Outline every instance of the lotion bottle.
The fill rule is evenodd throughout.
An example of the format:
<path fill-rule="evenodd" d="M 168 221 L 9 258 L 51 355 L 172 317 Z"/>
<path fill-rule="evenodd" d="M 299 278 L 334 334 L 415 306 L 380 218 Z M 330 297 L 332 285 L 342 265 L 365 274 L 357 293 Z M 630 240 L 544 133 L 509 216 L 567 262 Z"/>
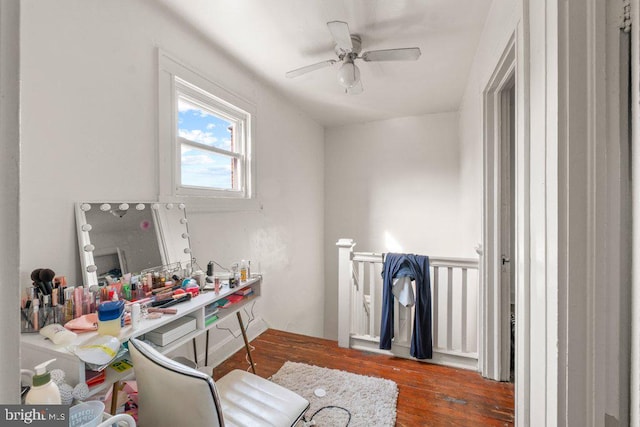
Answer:
<path fill-rule="evenodd" d="M 50 404 L 61 404 L 61 400 L 59 388 L 51 379 L 50 373 L 47 369 L 47 365 L 56 360 L 55 358 L 35 366 L 35 373 L 32 378 L 32 386 L 25 398 L 25 403 L 29 405 Z"/>

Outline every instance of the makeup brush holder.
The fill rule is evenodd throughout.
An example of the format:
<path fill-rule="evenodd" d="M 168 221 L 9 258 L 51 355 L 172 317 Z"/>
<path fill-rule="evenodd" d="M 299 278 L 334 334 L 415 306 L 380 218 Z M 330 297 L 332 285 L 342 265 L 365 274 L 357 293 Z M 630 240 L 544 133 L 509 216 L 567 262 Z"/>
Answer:
<path fill-rule="evenodd" d="M 21 332 L 24 333 L 38 333 L 41 328 L 47 325 L 55 323 L 65 323 L 59 319 L 62 317 L 62 307 L 60 306 L 39 308 L 37 317 L 34 313 L 33 307 L 29 308 L 20 308 Z"/>

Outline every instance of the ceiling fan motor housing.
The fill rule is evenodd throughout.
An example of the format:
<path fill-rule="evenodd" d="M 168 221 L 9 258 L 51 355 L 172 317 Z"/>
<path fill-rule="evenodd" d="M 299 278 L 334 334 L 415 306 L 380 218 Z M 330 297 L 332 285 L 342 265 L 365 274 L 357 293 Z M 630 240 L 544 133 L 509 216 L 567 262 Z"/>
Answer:
<path fill-rule="evenodd" d="M 351 40 L 353 47 L 351 52 L 346 52 L 337 45 L 334 47 L 334 51 L 341 61 L 347 54 L 352 60 L 356 58 L 360 54 L 361 50 L 361 38 L 359 35 L 353 34 L 351 36 Z"/>

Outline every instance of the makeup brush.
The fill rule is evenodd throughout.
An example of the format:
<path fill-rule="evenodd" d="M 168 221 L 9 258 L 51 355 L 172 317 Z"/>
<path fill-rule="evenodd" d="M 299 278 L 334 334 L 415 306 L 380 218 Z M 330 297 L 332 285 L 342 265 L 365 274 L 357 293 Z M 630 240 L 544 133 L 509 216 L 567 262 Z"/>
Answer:
<path fill-rule="evenodd" d="M 43 270 L 39 268 L 34 270 L 33 270 L 31 274 L 31 278 L 33 282 L 33 286 L 39 290 L 42 295 L 46 294 L 46 288 L 44 284 L 41 280 L 40 277 L 40 272 Z"/>
<path fill-rule="evenodd" d="M 55 272 L 53 270 L 49 269 L 42 269 L 39 274 L 40 281 L 42 282 L 46 290 L 46 295 L 50 295 L 52 291 L 53 286 L 52 282 L 55 276 Z"/>

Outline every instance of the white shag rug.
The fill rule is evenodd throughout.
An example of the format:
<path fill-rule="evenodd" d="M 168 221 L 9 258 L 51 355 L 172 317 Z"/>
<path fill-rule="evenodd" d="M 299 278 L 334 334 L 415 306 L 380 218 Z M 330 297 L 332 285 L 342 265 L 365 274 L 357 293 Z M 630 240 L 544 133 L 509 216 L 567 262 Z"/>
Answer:
<path fill-rule="evenodd" d="M 354 374 L 339 370 L 325 368 L 294 362 L 287 361 L 276 374 L 271 377 L 272 381 L 300 394 L 310 402 L 310 407 L 304 416 L 307 421 L 313 417 L 317 427 L 338 427 L 347 426 L 347 420 L 349 427 L 394 426 L 396 418 L 396 405 L 398 393 L 398 388 L 396 383 L 390 380 Z M 351 419 L 346 411 L 328 406 L 335 406 L 347 409 L 351 415 Z M 320 397 L 315 394 L 316 389 L 321 396 L 323 390 L 326 394 Z M 299 426 L 306 425 L 300 422 Z"/>

